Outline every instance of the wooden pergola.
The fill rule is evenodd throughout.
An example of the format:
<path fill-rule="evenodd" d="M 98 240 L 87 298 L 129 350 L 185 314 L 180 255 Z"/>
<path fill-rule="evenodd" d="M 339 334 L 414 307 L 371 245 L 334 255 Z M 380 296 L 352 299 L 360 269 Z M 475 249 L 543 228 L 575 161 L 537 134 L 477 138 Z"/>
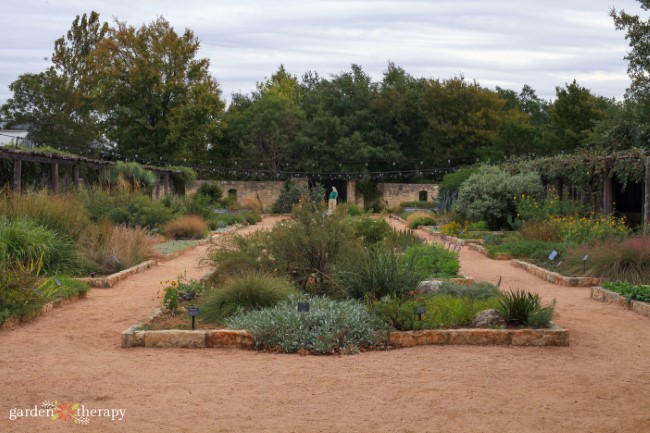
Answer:
<path fill-rule="evenodd" d="M 20 194 L 22 187 L 22 162 L 29 162 L 51 165 L 50 187 L 53 192 L 59 192 L 59 166 L 72 166 L 72 184 L 74 188 L 79 188 L 80 184 L 80 179 L 79 168 L 81 164 L 97 170 L 100 179 L 105 178 L 105 170 L 110 169 L 117 162 L 92 159 L 80 156 L 43 152 L 19 150 L 7 148 L 0 148 L 0 158 L 14 161 L 13 182 L 13 191 Z M 157 167 L 143 166 L 147 169 L 157 174 L 158 180 L 155 192 L 157 196 L 160 194 L 160 180 L 162 176 L 164 194 L 167 195 L 170 191 L 170 175 L 181 173 L 177 170 L 173 169 L 165 169 Z M 69 171 L 67 171 L 64 179 L 65 185 L 65 191 L 69 190 L 71 181 Z"/>

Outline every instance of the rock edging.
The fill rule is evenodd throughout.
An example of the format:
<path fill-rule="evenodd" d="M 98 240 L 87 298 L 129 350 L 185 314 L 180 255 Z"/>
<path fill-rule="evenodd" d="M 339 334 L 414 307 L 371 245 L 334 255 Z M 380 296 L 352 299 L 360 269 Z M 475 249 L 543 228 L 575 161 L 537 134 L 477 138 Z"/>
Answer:
<path fill-rule="evenodd" d="M 147 270 L 159 263 L 155 260 L 149 260 L 135 266 L 107 276 L 101 277 L 96 277 L 78 278 L 77 280 L 87 283 L 90 287 L 97 288 L 112 288 L 116 283 L 125 279 L 129 276 Z"/>
<path fill-rule="evenodd" d="M 611 291 L 599 286 L 595 286 L 591 288 L 591 298 L 601 302 L 616 304 L 620 305 L 629 310 L 631 310 L 638 314 L 646 317 L 650 317 L 650 304 L 641 301 L 633 300 L 629 300 L 623 296 L 615 292 Z"/>
<path fill-rule="evenodd" d="M 562 275 L 556 272 L 551 271 L 536 265 L 520 260 L 512 260 L 511 265 L 525 270 L 531 274 L 557 285 L 569 287 L 590 287 L 599 285 L 601 281 L 601 278 L 589 277 L 571 277 Z"/>
<path fill-rule="evenodd" d="M 409 331 L 395 331 L 389 333 L 389 344 L 400 347 L 411 347 L 425 345 L 498 345 L 521 346 L 569 346 L 569 334 L 567 330 L 552 323 L 549 328 L 541 329 L 477 329 L 473 328 L 463 329 L 452 329 Z"/>
<path fill-rule="evenodd" d="M 140 325 L 135 325 L 121 333 L 121 348 L 137 347 L 158 348 L 232 348 L 251 349 L 255 347 L 255 342 L 253 337 L 249 332 L 242 330 L 228 330 L 224 329 L 210 330 L 161 330 L 157 331 L 139 330 Z"/>

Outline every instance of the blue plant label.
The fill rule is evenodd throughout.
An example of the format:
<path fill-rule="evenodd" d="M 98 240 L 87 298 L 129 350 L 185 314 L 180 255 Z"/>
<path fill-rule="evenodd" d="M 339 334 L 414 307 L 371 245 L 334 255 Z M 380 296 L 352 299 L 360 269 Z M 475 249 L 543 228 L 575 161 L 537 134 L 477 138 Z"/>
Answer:
<path fill-rule="evenodd" d="M 60 287 L 62 286 L 62 285 L 61 281 L 57 278 L 55 278 L 55 284 Z"/>
<path fill-rule="evenodd" d="M 460 231 L 460 235 L 462 235 L 466 232 L 465 231 L 464 229 Z"/>
<path fill-rule="evenodd" d="M 416 310 L 416 314 L 419 315 L 425 314 L 427 310 L 426 307 L 427 306 L 418 306 Z"/>
<path fill-rule="evenodd" d="M 310 304 L 307 302 L 298 302 L 297 307 L 297 311 L 300 312 L 309 312 L 310 310 Z"/>
<path fill-rule="evenodd" d="M 558 256 L 558 252 L 555 250 L 553 250 L 550 254 L 548 258 L 552 261 Z"/>
<path fill-rule="evenodd" d="M 189 307 L 188 310 L 189 315 L 192 316 L 198 316 L 200 311 L 199 308 L 200 307 Z"/>
<path fill-rule="evenodd" d="M 489 234 L 488 236 L 487 234 L 484 238 L 484 241 L 487 242 L 490 238 Z"/>

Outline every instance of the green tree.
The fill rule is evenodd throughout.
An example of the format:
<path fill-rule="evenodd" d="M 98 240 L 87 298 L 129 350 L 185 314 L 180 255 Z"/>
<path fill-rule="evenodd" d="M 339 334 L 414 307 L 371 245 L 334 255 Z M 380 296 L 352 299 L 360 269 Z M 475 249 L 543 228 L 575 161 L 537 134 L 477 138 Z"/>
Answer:
<path fill-rule="evenodd" d="M 9 88 L 15 93 L 2 108 L 3 121 L 10 127 L 17 125 L 26 125 L 30 130 L 31 138 L 38 144 L 56 146 L 70 146 L 79 150 L 86 147 L 100 136 L 94 104 L 93 88 L 89 83 L 89 56 L 108 31 L 108 25 L 101 22 L 97 13 L 93 11 L 88 15 L 77 16 L 66 36 L 56 40 L 52 57 L 53 66 L 41 74 L 23 74 Z"/>
<path fill-rule="evenodd" d="M 164 18 L 160 17 L 149 24 L 136 28 L 118 20 L 92 54 L 94 83 L 97 89 L 98 106 L 103 116 L 103 125 L 106 136 L 115 142 L 120 153 L 127 155 L 138 154 L 140 158 L 175 160 L 191 158 L 198 162 L 204 158 L 209 144 L 218 138 L 220 117 L 224 107 L 218 84 L 208 71 L 209 59 L 196 59 L 200 43 L 191 30 L 187 30 L 179 36 Z"/>
<path fill-rule="evenodd" d="M 608 102 L 603 98 L 596 97 L 587 89 L 581 86 L 575 80 L 564 87 L 556 87 L 556 99 L 549 109 L 550 119 L 550 127 L 553 137 L 555 150 L 573 151 L 579 147 L 589 145 L 591 134 L 596 124 L 604 118 Z"/>
<path fill-rule="evenodd" d="M 613 19 L 617 30 L 625 30 L 627 39 L 631 48 L 625 58 L 628 62 L 628 73 L 632 81 L 630 89 L 630 96 L 645 99 L 650 95 L 650 20 L 644 20 L 637 15 L 628 14 L 624 10 L 618 11 L 613 7 L 610 11 L 610 15 Z M 641 8 L 647 12 L 650 8 L 650 1 L 646 0 L 638 0 Z"/>

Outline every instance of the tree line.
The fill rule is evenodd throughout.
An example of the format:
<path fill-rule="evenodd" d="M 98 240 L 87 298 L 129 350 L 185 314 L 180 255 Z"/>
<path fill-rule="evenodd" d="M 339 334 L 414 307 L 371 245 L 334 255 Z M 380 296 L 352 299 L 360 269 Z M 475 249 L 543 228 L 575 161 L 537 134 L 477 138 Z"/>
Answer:
<path fill-rule="evenodd" d="M 480 161 L 499 161 L 512 156 L 543 156 L 594 148 L 616 150 L 648 146 L 647 85 L 644 81 L 648 53 L 632 41 L 646 42 L 642 37 L 631 38 L 630 70 L 634 89 L 621 101 L 598 96 L 575 81 L 556 87 L 555 99 L 548 101 L 538 97 L 535 90 L 526 84 L 520 91 L 500 88 L 490 89 L 459 76 L 442 79 L 415 77 L 390 61 L 380 81 L 373 81 L 360 65 L 351 65 L 350 69 L 325 78 L 312 70 L 299 78 L 280 66 L 270 77 L 258 83 L 253 93 L 234 93 L 228 107 L 223 100 L 218 81 L 209 72 L 210 60 L 198 57 L 200 42 L 190 29 L 178 34 L 162 16 L 138 28 L 118 20 L 111 24 L 101 21 L 98 12 L 76 16 L 68 33 L 55 41 L 51 67 L 43 72 L 23 74 L 9 86 L 14 95 L 0 108 L 0 121 L 8 128 L 26 126 L 37 145 L 67 148 L 79 154 L 107 148 L 125 157 L 148 161 L 192 165 L 215 161 L 219 166 L 266 170 L 270 172 L 294 171 L 348 173 L 428 169 L 473 164 Z M 612 9 L 615 26 L 630 33 L 646 31 L 638 19 Z"/>

